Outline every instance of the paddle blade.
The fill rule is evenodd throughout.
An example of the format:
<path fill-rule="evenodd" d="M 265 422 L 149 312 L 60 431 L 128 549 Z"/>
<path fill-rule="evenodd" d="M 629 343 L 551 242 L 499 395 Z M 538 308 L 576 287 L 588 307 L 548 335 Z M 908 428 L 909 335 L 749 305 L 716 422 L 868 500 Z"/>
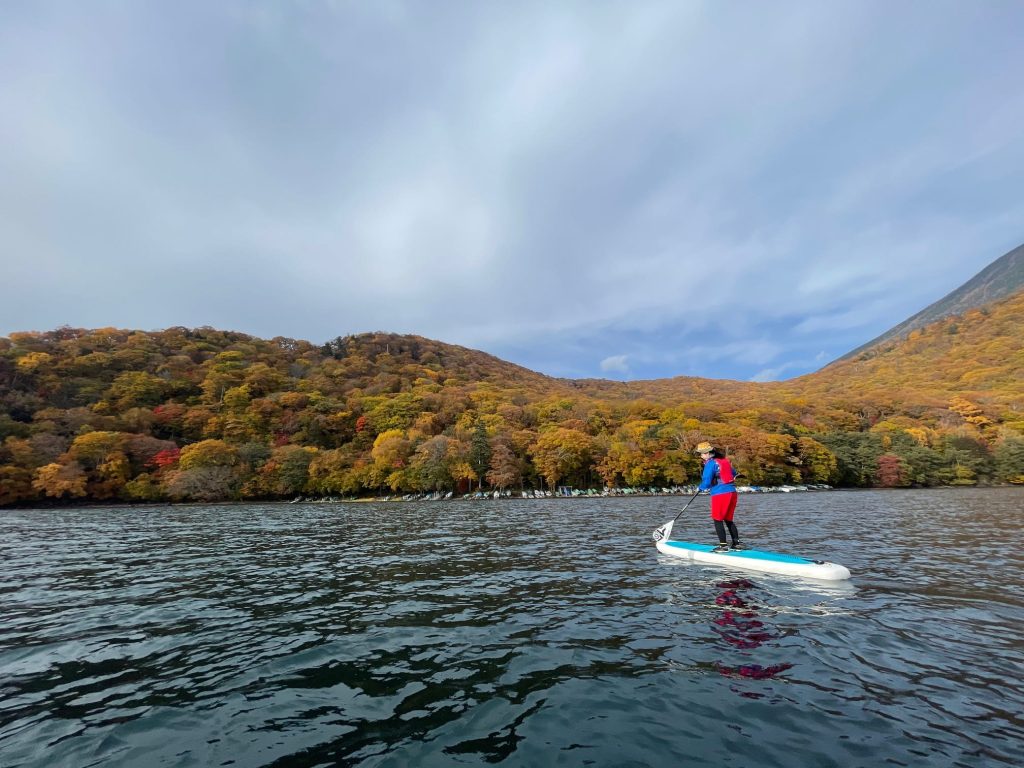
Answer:
<path fill-rule="evenodd" d="M 667 540 L 669 538 L 674 521 L 671 521 L 658 528 L 652 533 L 652 537 L 655 542 L 659 542 L 663 540 Z"/>

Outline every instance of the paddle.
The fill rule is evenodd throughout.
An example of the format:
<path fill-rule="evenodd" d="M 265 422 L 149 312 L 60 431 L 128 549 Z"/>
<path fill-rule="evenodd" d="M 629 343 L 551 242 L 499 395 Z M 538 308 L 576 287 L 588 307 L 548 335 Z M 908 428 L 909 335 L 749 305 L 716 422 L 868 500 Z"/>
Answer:
<path fill-rule="evenodd" d="M 672 523 L 676 522 L 679 518 L 686 510 L 690 505 L 697 497 L 701 492 L 698 490 L 688 501 L 686 504 L 673 520 Z"/>
<path fill-rule="evenodd" d="M 652 538 L 657 542 L 663 539 L 667 539 L 670 534 L 671 529 L 674 524 L 701 492 L 697 491 L 688 501 L 673 520 L 656 529 L 652 534 Z"/>

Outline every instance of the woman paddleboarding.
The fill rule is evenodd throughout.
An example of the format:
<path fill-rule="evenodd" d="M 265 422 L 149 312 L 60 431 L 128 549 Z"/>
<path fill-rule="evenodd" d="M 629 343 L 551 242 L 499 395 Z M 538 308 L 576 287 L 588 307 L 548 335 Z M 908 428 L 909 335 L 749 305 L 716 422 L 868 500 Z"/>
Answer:
<path fill-rule="evenodd" d="M 702 492 L 706 491 L 710 492 L 711 515 L 720 544 L 712 552 L 730 552 L 730 545 L 727 540 L 726 528 L 731 538 L 731 550 L 747 549 L 739 540 L 738 529 L 733 521 L 738 497 L 734 482 L 735 474 L 731 463 L 725 455 L 710 443 L 705 441 L 698 444 L 695 450 L 704 462 L 702 480 L 698 490 Z"/>

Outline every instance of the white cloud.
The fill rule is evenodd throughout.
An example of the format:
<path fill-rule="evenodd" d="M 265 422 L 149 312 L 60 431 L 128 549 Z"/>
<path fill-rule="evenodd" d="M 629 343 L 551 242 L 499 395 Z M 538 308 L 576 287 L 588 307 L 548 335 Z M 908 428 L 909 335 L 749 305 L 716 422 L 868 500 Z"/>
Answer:
<path fill-rule="evenodd" d="M 604 358 L 600 363 L 600 367 L 601 371 L 628 374 L 629 372 L 628 360 L 628 355 L 617 355 Z"/>
<path fill-rule="evenodd" d="M 832 359 L 903 320 L 1019 242 L 1018 179 L 1024 171 L 1024 97 L 1014 79 L 1024 60 L 1004 16 L 992 10 L 903 6 L 895 11 L 858 3 L 750 8 L 657 2 L 637 6 L 492 6 L 428 10 L 394 1 L 387 6 L 305 5 L 262 12 L 221 6 L 48 11 L 34 6 L 0 12 L 0 253 L 6 261 L 32 258 L 41 268 L 4 270 L 11 301 L 0 305 L 0 333 L 70 323 L 152 327 L 209 323 L 264 335 L 291 335 L 316 341 L 363 329 L 412 332 L 490 350 L 523 349 L 515 361 L 540 367 L 542 348 L 558 339 L 549 364 L 594 373 L 596 350 L 629 349 L 628 369 L 596 367 L 629 375 L 699 374 L 744 378 L 782 369 L 774 361 Z"/>
<path fill-rule="evenodd" d="M 793 368 L 788 363 L 777 367 L 762 369 L 750 377 L 749 381 L 754 382 L 764 382 L 777 381 L 781 379 L 784 372 Z"/>

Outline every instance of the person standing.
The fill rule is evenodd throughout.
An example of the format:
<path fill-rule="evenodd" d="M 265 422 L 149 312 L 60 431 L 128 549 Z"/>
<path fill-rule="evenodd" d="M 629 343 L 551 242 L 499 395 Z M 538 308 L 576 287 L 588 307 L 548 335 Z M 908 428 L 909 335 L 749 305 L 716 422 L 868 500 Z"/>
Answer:
<path fill-rule="evenodd" d="M 731 538 L 731 548 L 735 550 L 747 549 L 739 540 L 738 529 L 733 521 L 738 497 L 734 482 L 735 473 L 729 460 L 709 442 L 698 443 L 696 450 L 704 464 L 701 483 L 698 490 L 710 492 L 711 515 L 720 544 L 712 552 L 726 552 L 730 550 L 726 535 L 726 528 Z"/>

